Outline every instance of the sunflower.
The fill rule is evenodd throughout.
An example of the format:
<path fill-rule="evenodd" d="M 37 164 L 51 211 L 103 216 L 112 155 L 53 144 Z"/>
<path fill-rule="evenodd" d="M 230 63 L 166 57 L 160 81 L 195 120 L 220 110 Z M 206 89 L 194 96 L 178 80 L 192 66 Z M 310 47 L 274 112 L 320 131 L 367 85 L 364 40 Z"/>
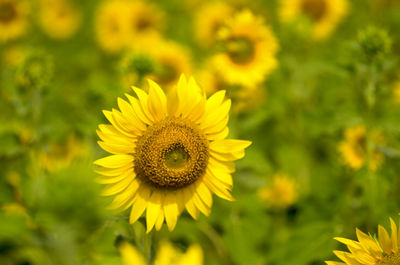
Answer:
<path fill-rule="evenodd" d="M 147 44 L 140 47 L 132 47 L 132 53 L 128 53 L 127 58 L 124 63 L 125 67 L 128 71 L 122 76 L 125 82 L 130 80 L 136 83 L 141 80 L 146 79 L 150 79 L 154 81 L 165 89 L 168 90 L 174 86 L 178 81 L 181 73 L 188 75 L 192 72 L 192 61 L 188 50 L 183 46 L 175 42 L 162 40 L 159 38 L 146 39 Z M 127 65 L 132 69 L 127 69 Z"/>
<path fill-rule="evenodd" d="M 203 265 L 203 253 L 202 249 L 199 245 L 195 244 L 190 246 L 186 252 L 184 253 L 177 249 L 170 243 L 166 241 L 161 241 L 156 257 L 153 264 L 156 265 L 188 265 L 186 264 L 195 265 Z M 120 252 L 124 265 L 146 265 L 148 264 L 145 260 L 141 254 L 136 248 L 126 241 L 123 241 L 118 244 L 118 248 Z"/>
<path fill-rule="evenodd" d="M 365 127 L 362 125 L 358 125 L 345 129 L 345 138 L 339 145 L 338 149 L 340 153 L 345 164 L 346 164 L 352 168 L 357 170 L 364 166 L 367 162 L 368 158 L 367 141 L 367 136 Z M 371 155 L 369 159 L 368 168 L 373 171 L 377 170 L 383 162 L 384 158 L 383 154 L 377 149 L 375 145 L 382 144 L 384 143 L 384 139 L 382 135 L 377 131 L 372 131 L 370 139 L 374 145 Z"/>
<path fill-rule="evenodd" d="M 22 0 L 0 0 L 0 43 L 15 39 L 23 35 L 26 29 L 28 21 L 28 16 L 29 10 L 26 2 Z"/>
<path fill-rule="evenodd" d="M 113 155 L 97 160 L 95 164 L 101 166 L 97 171 L 101 176 L 98 181 L 107 185 L 102 195 L 117 195 L 111 205 L 114 208 L 123 210 L 131 207 L 130 223 L 134 223 L 146 209 L 147 233 L 154 227 L 159 230 L 165 220 L 170 231 L 174 229 L 179 215 L 185 208 L 194 219 L 199 218 L 199 211 L 208 216 L 212 205 L 212 192 L 223 199 L 234 200 L 230 193 L 233 184 L 231 174 L 235 170 L 233 161 L 244 157 L 244 149 L 250 145 L 249 141 L 225 139 L 228 134 L 228 123 L 231 100 L 224 100 L 225 91 L 219 91 L 208 99 L 192 77 L 189 81 L 182 75 L 175 89 L 171 90 L 167 98 L 162 89 L 154 81 L 149 81 L 149 94 L 138 88 L 133 87 L 138 99 L 127 94 L 128 102 L 119 98 L 118 103 L 120 110 L 104 111 L 106 117 L 112 125 L 100 125 L 98 134 L 102 141 L 97 142 L 102 148 Z"/>
<path fill-rule="evenodd" d="M 131 42 L 138 42 L 145 41 L 153 36 L 159 36 L 159 32 L 163 31 L 164 23 L 164 13 L 155 5 L 145 1 L 131 1 L 129 24 L 129 31 L 127 33 Z"/>
<path fill-rule="evenodd" d="M 56 39 L 66 39 L 72 36 L 77 30 L 80 24 L 81 19 L 79 10 L 68 0 L 40 0 L 39 19 L 39 23 L 44 32 L 50 37 Z"/>
<path fill-rule="evenodd" d="M 317 40 L 324 39 L 329 36 L 348 11 L 348 0 L 281 0 L 280 15 L 280 20 L 284 23 L 295 23 L 296 18 L 305 17 L 311 24 L 313 38 Z"/>
<path fill-rule="evenodd" d="M 277 61 L 275 57 L 278 50 L 278 44 L 276 39 L 270 28 L 265 25 L 261 17 L 255 17 L 248 9 L 237 14 L 227 22 L 226 27 L 222 28 L 218 34 L 224 48 L 223 52 L 214 56 L 214 63 L 216 68 L 228 83 L 233 84 L 237 84 L 247 86 L 255 85 L 263 81 L 268 74 L 277 66 Z"/>
<path fill-rule="evenodd" d="M 96 17 L 96 31 L 97 39 L 101 47 L 105 50 L 112 53 L 120 52 L 131 47 L 133 43 L 138 46 L 143 46 L 144 43 L 147 43 L 147 39 L 158 36 L 163 24 L 162 20 L 163 16 L 161 12 L 155 5 L 142 1 L 114 0 L 103 1 L 99 8 Z"/>
<path fill-rule="evenodd" d="M 210 2 L 199 8 L 195 18 L 195 31 L 198 42 L 201 46 L 205 47 L 209 47 L 215 43 L 217 38 L 217 33 L 221 28 L 224 24 L 227 19 L 232 15 L 233 9 L 227 3 L 223 2 Z"/>
<path fill-rule="evenodd" d="M 273 208 L 284 209 L 292 205 L 295 201 L 297 197 L 296 182 L 286 174 L 275 174 L 273 177 L 272 184 L 268 187 L 264 187 L 258 190 L 258 194 L 261 200 L 268 206 Z"/>
<path fill-rule="evenodd" d="M 327 265 L 338 265 L 342 264 L 355 265 L 396 265 L 400 264 L 400 254 L 399 250 L 400 242 L 400 234 L 394 221 L 390 217 L 391 231 L 391 235 L 387 232 L 385 228 L 380 225 L 378 227 L 378 239 L 372 238 L 358 229 L 356 231 L 358 241 L 354 241 L 349 239 L 339 237 L 335 239 L 347 246 L 350 252 L 338 251 L 334 251 L 334 254 L 344 262 L 325 261 Z"/>
<path fill-rule="evenodd" d="M 188 50 L 184 47 L 174 42 L 163 42 L 156 46 L 157 48 L 152 50 L 151 54 L 154 59 L 156 65 L 156 69 L 154 74 L 149 75 L 149 78 L 153 80 L 163 87 L 169 89 L 178 82 L 181 73 L 188 75 L 191 73 L 192 66 L 191 57 Z"/>
<path fill-rule="evenodd" d="M 262 104 L 266 96 L 266 90 L 262 85 L 254 86 L 233 85 L 228 83 L 221 75 L 217 69 L 207 60 L 203 66 L 199 68 L 196 74 L 199 84 L 204 87 L 207 95 L 212 94 L 220 90 L 226 90 L 228 95 L 233 101 L 233 113 L 239 113 L 248 112 L 252 111 L 258 107 Z"/>

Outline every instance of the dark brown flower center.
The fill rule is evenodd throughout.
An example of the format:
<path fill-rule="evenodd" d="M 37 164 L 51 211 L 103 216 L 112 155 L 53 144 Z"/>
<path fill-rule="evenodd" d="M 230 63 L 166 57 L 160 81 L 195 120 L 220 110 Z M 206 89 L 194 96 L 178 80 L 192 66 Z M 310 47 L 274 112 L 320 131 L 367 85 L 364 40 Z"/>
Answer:
<path fill-rule="evenodd" d="M 155 188 L 166 189 L 177 189 L 182 188 L 193 183 L 204 174 L 208 163 L 208 142 L 204 134 L 198 129 L 196 125 L 186 119 L 176 118 L 167 118 L 149 127 L 139 139 L 137 144 L 134 165 L 135 172 L 140 178 L 149 183 Z"/>
<path fill-rule="evenodd" d="M 310 19 L 314 21 L 318 21 L 322 19 L 326 13 L 327 11 L 327 5 L 325 0 L 303 0 L 301 7 L 301 9 Z"/>
<path fill-rule="evenodd" d="M 4 2 L 6 3 L 0 3 L 0 22 L 7 23 L 11 22 L 17 15 L 17 11 L 16 7 L 13 3 L 9 2 Z"/>
<path fill-rule="evenodd" d="M 226 43 L 226 47 L 228 54 L 230 58 L 234 63 L 241 64 L 246 64 L 253 60 L 255 54 L 255 50 L 253 42 L 249 39 L 244 37 L 233 37 L 229 39 L 228 39 Z"/>
<path fill-rule="evenodd" d="M 143 16 L 136 20 L 135 25 L 135 29 L 140 32 L 140 31 L 144 31 L 152 27 L 152 21 L 148 18 L 144 16 Z"/>

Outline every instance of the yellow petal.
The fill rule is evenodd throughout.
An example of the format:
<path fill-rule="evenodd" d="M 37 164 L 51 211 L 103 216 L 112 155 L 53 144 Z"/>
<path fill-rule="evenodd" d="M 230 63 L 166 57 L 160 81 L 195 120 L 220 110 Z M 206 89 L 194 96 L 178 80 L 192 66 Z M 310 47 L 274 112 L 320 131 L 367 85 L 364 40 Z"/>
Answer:
<path fill-rule="evenodd" d="M 177 201 L 177 196 L 172 192 L 168 192 L 166 195 L 164 203 L 164 212 L 165 218 L 168 228 L 169 231 L 171 231 L 175 228 L 177 221 L 179 213 L 179 211 Z"/>
<path fill-rule="evenodd" d="M 115 197 L 110 206 L 111 209 L 127 208 L 133 203 L 136 193 L 138 190 L 140 186 L 140 181 L 137 180 L 133 180 L 126 189 Z"/>
<path fill-rule="evenodd" d="M 210 145 L 210 149 L 220 153 L 230 153 L 239 152 L 251 145 L 250 141 L 243 140 L 227 139 L 222 139 L 224 140 L 219 140 L 211 142 Z"/>
<path fill-rule="evenodd" d="M 226 128 L 229 120 L 229 115 L 225 116 L 222 120 L 216 122 L 215 124 L 203 130 L 209 140 L 215 136 L 215 134 L 217 134 Z"/>
<path fill-rule="evenodd" d="M 116 183 L 110 184 L 103 190 L 101 194 L 104 196 L 108 196 L 113 195 L 119 193 L 125 189 L 135 178 L 135 174 L 132 172 L 128 172 L 123 179 Z"/>
<path fill-rule="evenodd" d="M 375 257 L 381 256 L 381 252 L 380 248 L 376 242 L 369 236 L 357 228 L 356 229 L 356 234 L 361 246 L 368 252 L 370 253 Z"/>
<path fill-rule="evenodd" d="M 387 231 L 380 225 L 378 225 L 378 232 L 379 242 L 382 249 L 386 254 L 391 254 L 392 244 L 391 245 L 391 240 Z"/>
<path fill-rule="evenodd" d="M 224 128 L 224 129 L 216 133 L 212 134 L 207 134 L 207 139 L 212 141 L 225 139 L 228 135 L 229 133 L 229 129 L 226 125 Z"/>
<path fill-rule="evenodd" d="M 132 164 L 133 160 L 133 156 L 129 155 L 122 154 L 118 155 L 113 155 L 102 158 L 95 161 L 94 160 L 94 164 L 108 168 L 117 168 L 124 167 L 128 165 Z"/>
<path fill-rule="evenodd" d="M 108 177 L 113 177 L 118 176 L 128 171 L 133 171 L 133 163 L 130 163 L 125 166 L 117 168 L 99 168 L 95 169 L 95 172 L 101 175 Z"/>
<path fill-rule="evenodd" d="M 206 174 L 203 178 L 204 183 L 206 184 L 209 189 L 219 197 L 229 201 L 235 201 L 235 200 L 232 196 L 229 191 L 224 188 L 223 185 L 219 186 L 215 184 L 216 180 Z"/>
<path fill-rule="evenodd" d="M 135 143 L 133 143 L 130 145 L 123 145 L 115 144 L 99 141 L 97 142 L 102 149 L 110 153 L 115 154 L 125 154 L 134 153 L 135 151 Z"/>
<path fill-rule="evenodd" d="M 156 83 L 151 80 L 148 80 L 149 86 L 149 91 L 148 104 L 150 113 L 152 114 L 154 118 L 158 121 L 166 117 L 167 111 L 167 101 L 166 96 L 161 88 Z"/>
<path fill-rule="evenodd" d="M 160 210 L 159 215 L 157 218 L 155 225 L 156 230 L 159 231 L 162 227 L 164 220 L 164 213 L 165 212 L 161 211 Z"/>
<path fill-rule="evenodd" d="M 127 136 L 123 134 L 112 125 L 106 124 L 101 124 L 100 123 L 99 128 L 103 134 L 104 135 L 109 138 L 111 137 L 111 139 L 115 137 L 119 138 L 118 139 L 118 140 L 130 142 L 136 139 L 136 137 L 128 136 Z M 105 141 L 104 139 L 101 140 Z"/>
<path fill-rule="evenodd" d="M 234 162 L 230 161 L 223 162 L 219 160 L 213 159 L 215 158 L 210 158 L 209 160 L 209 164 L 211 167 L 215 167 L 220 168 L 220 169 L 229 173 L 231 173 L 235 172 L 235 166 Z"/>
<path fill-rule="evenodd" d="M 118 102 L 118 106 L 125 119 L 130 123 L 134 125 L 139 129 L 137 130 L 144 131 L 146 128 L 146 126 L 144 122 L 140 120 L 140 119 L 132 107 L 133 106 L 121 98 L 118 97 L 117 102 Z"/>
<path fill-rule="evenodd" d="M 398 251 L 398 235 L 397 226 L 393 220 L 394 219 L 390 218 L 391 228 L 391 235 L 392 247 L 392 251 L 393 253 L 397 253 Z"/>
<path fill-rule="evenodd" d="M 132 88 L 138 97 L 139 99 L 139 103 L 142 111 L 150 122 L 152 123 L 154 122 L 154 118 L 153 117 L 149 111 L 148 104 L 148 95 L 141 89 L 134 87 L 132 87 Z"/>
<path fill-rule="evenodd" d="M 143 184 L 142 185 L 139 189 L 136 195 L 135 200 L 132 206 L 130 216 L 129 222 L 132 224 L 133 223 L 140 217 L 146 208 L 150 196 L 150 192 L 151 192 L 149 187 Z"/>
<path fill-rule="evenodd" d="M 209 216 L 211 212 L 210 208 L 204 203 L 196 192 L 194 192 L 193 195 L 192 200 L 197 208 L 201 211 L 204 215 Z"/>
<path fill-rule="evenodd" d="M 124 126 L 126 122 L 122 122 L 123 118 L 117 114 L 116 114 L 118 111 L 114 109 L 113 111 L 108 111 L 104 110 L 103 113 L 104 115 L 107 119 L 113 126 L 114 128 L 118 130 L 118 132 L 126 137 L 130 138 L 134 138 L 136 137 L 136 133 L 131 131 L 130 129 Z M 116 118 L 117 116 L 118 120 Z"/>
<path fill-rule="evenodd" d="M 216 178 L 222 182 L 227 185 L 231 188 L 233 187 L 233 182 L 231 174 L 227 172 L 220 168 L 216 167 L 213 166 L 209 164 L 207 173 Z"/>
<path fill-rule="evenodd" d="M 211 208 L 213 203 L 212 196 L 211 192 L 210 191 L 206 185 L 201 181 L 199 181 L 198 184 L 196 182 L 196 189 L 195 187 L 196 192 L 200 198 L 208 208 Z"/>
<path fill-rule="evenodd" d="M 200 125 L 200 129 L 206 130 L 209 128 L 213 127 L 222 121 L 228 116 L 231 105 L 231 100 L 227 100 L 221 104 L 218 108 L 209 112 L 204 115 L 204 118 Z"/>
<path fill-rule="evenodd" d="M 177 92 L 177 87 L 175 86 L 173 87 L 172 87 L 167 96 L 167 108 L 168 116 L 173 117 L 179 116 L 177 112 L 179 108 L 179 102 Z"/>
<path fill-rule="evenodd" d="M 125 171 L 124 173 L 117 176 L 110 176 L 112 177 L 106 176 L 100 176 L 96 178 L 96 182 L 100 183 L 101 184 L 109 184 L 116 183 L 127 177 L 132 172 L 133 175 L 135 175 L 133 171 Z"/>
<path fill-rule="evenodd" d="M 342 265 L 346 263 L 341 262 L 331 261 L 325 261 L 326 265 Z"/>
<path fill-rule="evenodd" d="M 210 97 L 208 99 L 206 103 L 206 112 L 208 113 L 214 110 L 220 106 L 224 99 L 226 92 L 225 90 L 219 90 Z"/>
<path fill-rule="evenodd" d="M 348 239 L 339 237 L 335 237 L 334 239 L 348 246 L 351 246 L 355 248 L 361 249 L 361 248 L 360 244 L 356 241 L 355 241 Z"/>
<path fill-rule="evenodd" d="M 187 186 L 186 188 L 182 189 L 182 191 L 185 203 L 185 206 L 188 212 L 193 218 L 193 219 L 197 220 L 199 216 L 199 211 L 192 200 L 194 191 L 193 189 L 189 189 Z"/>
<path fill-rule="evenodd" d="M 130 144 L 135 142 L 137 138 L 132 137 L 128 137 L 122 134 L 111 125 L 99 125 L 100 130 L 101 131 L 97 130 L 96 131 L 101 140 L 108 143 L 122 145 L 130 145 Z"/>
<path fill-rule="evenodd" d="M 164 194 L 163 191 L 155 190 L 154 190 L 150 198 L 147 206 L 146 215 L 146 224 L 147 228 L 146 233 L 150 232 L 154 226 L 160 211 L 161 211 L 163 203 L 164 198 Z"/>
<path fill-rule="evenodd" d="M 215 152 L 214 150 L 210 149 L 210 155 L 214 158 L 221 161 L 232 161 L 240 159 L 244 157 L 245 153 L 245 151 L 243 150 L 235 152 L 229 153 L 223 153 Z"/>
<path fill-rule="evenodd" d="M 362 264 L 352 257 L 350 253 L 345 252 L 341 251 L 333 251 L 336 256 L 347 264 L 350 265 L 364 265 L 366 264 Z"/>
<path fill-rule="evenodd" d="M 153 123 L 151 122 L 143 111 L 141 106 L 139 100 L 132 96 L 128 94 L 125 94 L 125 95 L 128 99 L 131 105 L 133 110 L 139 119 L 144 123 L 150 125 Z"/>

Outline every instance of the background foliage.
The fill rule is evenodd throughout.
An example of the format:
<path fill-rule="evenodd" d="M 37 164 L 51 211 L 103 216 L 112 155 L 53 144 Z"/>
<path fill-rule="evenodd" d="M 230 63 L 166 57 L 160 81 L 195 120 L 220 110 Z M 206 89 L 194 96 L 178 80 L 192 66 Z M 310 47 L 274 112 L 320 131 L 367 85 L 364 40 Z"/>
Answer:
<path fill-rule="evenodd" d="M 284 25 L 279 22 L 277 1 L 232 1 L 227 2 L 238 9 L 247 8 L 264 17 L 279 40 L 278 66 L 261 86 L 265 91 L 265 99 L 260 106 L 250 109 L 251 103 L 241 111 L 233 112 L 230 122 L 231 137 L 254 141 L 244 159 L 238 162 L 238 169 L 234 176 L 233 194 L 237 201 L 232 203 L 215 198 L 210 218 L 203 216 L 196 223 L 186 214 L 182 215 L 175 230 L 171 234 L 165 229 L 151 235 L 154 251 L 160 239 L 167 239 L 183 250 L 192 243 L 200 243 L 205 253 L 205 264 L 275 264 L 315 265 L 333 257 L 331 250 L 341 248 L 332 238 L 338 236 L 354 238 L 354 227 L 375 233 L 378 222 L 388 227 L 388 217 L 397 218 L 400 206 L 399 166 L 400 144 L 400 102 L 394 91 L 399 78 L 398 57 L 400 50 L 400 4 L 396 1 L 351 0 L 348 14 L 330 37 L 322 41 L 315 41 L 295 25 Z M 106 208 L 111 199 L 100 197 L 101 185 L 95 183 L 92 162 L 105 154 L 97 145 L 96 127 L 107 122 L 100 111 L 116 107 L 116 98 L 130 92 L 129 87 L 121 82 L 121 55 L 109 54 L 103 51 L 96 41 L 94 20 L 99 0 L 73 1 L 81 14 L 81 24 L 74 35 L 65 40 L 55 40 L 46 35 L 38 23 L 34 10 L 37 3 L 33 1 L 28 31 L 21 38 L 0 44 L 0 264 L 122 264 L 115 243 L 118 237 L 129 239 L 142 251 L 149 242 L 144 235 L 143 221 L 128 226 L 127 213 L 115 214 Z M 195 70 L 211 52 L 199 46 L 194 36 L 193 17 L 200 4 L 195 1 L 153 1 L 165 14 L 165 37 L 189 48 Z M 368 131 L 379 130 L 385 139 L 385 145 L 374 146 L 385 156 L 381 167 L 374 172 L 365 165 L 357 171 L 345 165 L 338 149 L 346 128 L 363 123 Z M 258 196 L 259 188 L 272 186 L 275 173 L 287 174 L 295 183 L 296 199 L 285 207 L 272 207 Z M 368 90 L 372 82 L 374 88 L 372 92 Z"/>

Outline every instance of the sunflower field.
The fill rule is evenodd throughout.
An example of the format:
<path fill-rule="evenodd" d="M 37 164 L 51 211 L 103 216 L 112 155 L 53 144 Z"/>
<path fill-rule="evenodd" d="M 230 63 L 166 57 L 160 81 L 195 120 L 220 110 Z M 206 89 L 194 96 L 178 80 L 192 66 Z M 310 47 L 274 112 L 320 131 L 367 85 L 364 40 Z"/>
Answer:
<path fill-rule="evenodd" d="M 400 0 L 0 0 L 0 265 L 341 265 L 400 265 L 400 30 Z"/>

